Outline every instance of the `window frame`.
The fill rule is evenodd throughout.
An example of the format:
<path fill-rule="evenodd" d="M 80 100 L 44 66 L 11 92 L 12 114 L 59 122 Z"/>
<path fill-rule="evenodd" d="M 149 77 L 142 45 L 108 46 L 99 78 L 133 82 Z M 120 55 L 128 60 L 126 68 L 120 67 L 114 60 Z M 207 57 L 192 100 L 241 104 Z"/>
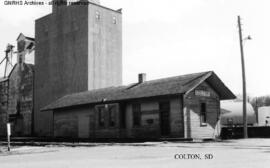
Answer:
<path fill-rule="evenodd" d="M 108 106 L 108 126 L 111 127 L 116 127 L 117 125 L 117 105 L 116 104 L 112 104 Z M 110 109 L 113 109 L 114 107 L 114 111 L 110 111 Z M 113 125 L 111 124 L 113 120 L 114 124 Z M 114 115 L 112 115 L 112 112 L 114 112 Z"/>
<path fill-rule="evenodd" d="M 169 136 L 171 133 L 172 128 L 171 125 L 171 115 L 172 109 L 170 100 L 162 100 L 164 101 L 160 101 L 158 102 L 159 110 L 159 120 L 160 130 L 160 134 L 163 136 Z M 168 116 L 166 121 L 164 117 L 164 112 L 168 112 Z"/>
<path fill-rule="evenodd" d="M 97 106 L 96 109 L 97 107 L 98 117 L 98 127 L 101 128 L 105 128 L 106 124 L 105 114 L 106 110 L 106 107 L 104 106 Z M 104 109 L 103 110 L 103 111 L 100 110 Z M 103 123 L 103 124 L 100 123 L 104 122 Z M 102 120 L 103 117 L 103 122 Z"/>
<path fill-rule="evenodd" d="M 100 129 L 117 128 L 119 125 L 118 121 L 119 109 L 119 104 L 117 103 L 114 103 L 110 104 L 103 104 L 95 105 L 95 123 L 96 127 Z M 111 125 L 112 117 L 111 119 L 110 108 L 114 108 L 114 115 L 113 117 L 114 125 Z M 103 114 L 102 115 L 100 110 L 103 110 Z M 103 124 L 101 124 L 102 122 L 103 119 Z"/>
<path fill-rule="evenodd" d="M 207 126 L 207 106 L 206 102 L 200 102 L 200 125 L 203 126 Z"/>

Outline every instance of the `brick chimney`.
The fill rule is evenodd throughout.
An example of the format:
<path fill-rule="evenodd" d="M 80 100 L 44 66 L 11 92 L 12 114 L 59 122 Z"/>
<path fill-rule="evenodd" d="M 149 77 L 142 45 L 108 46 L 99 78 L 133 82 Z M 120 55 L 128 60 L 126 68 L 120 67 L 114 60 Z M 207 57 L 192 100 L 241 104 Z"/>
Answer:
<path fill-rule="evenodd" d="M 146 80 L 146 73 L 140 73 L 138 76 L 138 83 L 144 83 Z"/>

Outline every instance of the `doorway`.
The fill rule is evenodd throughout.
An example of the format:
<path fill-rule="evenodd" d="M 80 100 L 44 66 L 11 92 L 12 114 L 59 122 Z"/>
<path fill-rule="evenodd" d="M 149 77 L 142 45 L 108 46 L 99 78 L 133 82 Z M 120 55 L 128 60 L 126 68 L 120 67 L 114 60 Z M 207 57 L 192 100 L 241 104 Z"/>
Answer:
<path fill-rule="evenodd" d="M 160 124 L 161 136 L 166 136 L 170 135 L 170 102 L 166 102 L 168 101 L 164 102 L 160 102 L 159 105 L 159 112 Z"/>

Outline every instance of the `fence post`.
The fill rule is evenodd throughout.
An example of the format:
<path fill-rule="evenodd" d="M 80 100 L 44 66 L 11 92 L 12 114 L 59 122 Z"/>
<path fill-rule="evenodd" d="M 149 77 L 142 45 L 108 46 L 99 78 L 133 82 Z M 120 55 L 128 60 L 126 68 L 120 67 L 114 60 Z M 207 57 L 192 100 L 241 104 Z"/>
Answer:
<path fill-rule="evenodd" d="M 10 151 L 10 140 L 11 130 L 10 123 L 7 123 L 7 135 L 8 147 L 8 151 Z"/>

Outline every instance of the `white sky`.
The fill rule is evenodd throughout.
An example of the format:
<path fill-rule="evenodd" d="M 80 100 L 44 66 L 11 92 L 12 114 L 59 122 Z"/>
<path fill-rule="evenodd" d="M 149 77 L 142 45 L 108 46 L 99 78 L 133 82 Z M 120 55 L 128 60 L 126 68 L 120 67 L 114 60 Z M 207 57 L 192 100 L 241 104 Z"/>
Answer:
<path fill-rule="evenodd" d="M 235 94 L 241 93 L 242 89 L 241 74 L 241 65 L 237 24 L 237 15 L 241 15 L 243 24 L 244 36 L 250 35 L 253 39 L 246 42 L 244 46 L 246 63 L 247 91 L 251 96 L 258 96 L 270 94 L 270 76 L 268 75 L 270 61 L 269 57 L 270 53 L 270 23 L 269 19 L 270 13 L 270 0 L 169 0 L 165 1 L 157 0 L 101 0 L 101 4 L 114 9 L 123 8 L 123 79 L 124 84 L 131 83 L 137 81 L 137 74 L 142 72 L 147 73 L 147 80 L 197 72 L 213 70 Z M 51 6 L 4 6 L 4 0 L 0 0 L 0 38 L 0 58 L 4 58 L 4 53 L 7 43 L 15 44 L 15 41 L 20 32 L 26 35 L 34 37 L 34 20 L 51 12 Z"/>

